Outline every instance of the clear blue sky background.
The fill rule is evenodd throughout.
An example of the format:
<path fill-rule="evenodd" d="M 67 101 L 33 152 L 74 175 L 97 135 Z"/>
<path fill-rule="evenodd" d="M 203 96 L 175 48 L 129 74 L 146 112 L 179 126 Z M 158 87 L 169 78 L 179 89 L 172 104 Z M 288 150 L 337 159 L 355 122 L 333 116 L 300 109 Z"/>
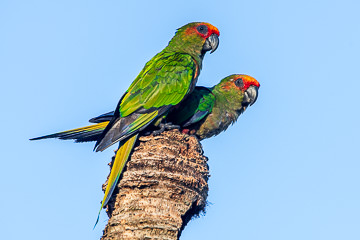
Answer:
<path fill-rule="evenodd" d="M 221 33 L 219 49 L 213 54 L 205 57 L 198 85 L 211 86 L 230 73 L 245 73 L 254 76 L 261 84 L 258 101 L 242 115 L 237 123 L 219 136 L 203 141 L 204 152 L 208 156 L 211 174 L 207 213 L 189 223 L 180 239 L 219 239 L 276 240 L 360 239 L 360 198 L 359 113 L 360 7 L 358 1 L 122 1 L 72 1 L 30 1 L 2 0 L 0 4 L 0 93 L 1 114 L 0 219 L 1 239 L 99 239 L 107 219 L 104 211 L 96 229 L 92 230 L 103 193 L 100 188 L 109 173 L 108 163 L 116 146 L 102 153 L 93 153 L 93 143 L 75 144 L 70 141 L 53 140 L 30 142 L 29 138 L 85 125 L 89 118 L 114 109 L 119 98 L 149 59 L 165 47 L 177 28 L 191 21 L 207 21 L 218 27 Z"/>

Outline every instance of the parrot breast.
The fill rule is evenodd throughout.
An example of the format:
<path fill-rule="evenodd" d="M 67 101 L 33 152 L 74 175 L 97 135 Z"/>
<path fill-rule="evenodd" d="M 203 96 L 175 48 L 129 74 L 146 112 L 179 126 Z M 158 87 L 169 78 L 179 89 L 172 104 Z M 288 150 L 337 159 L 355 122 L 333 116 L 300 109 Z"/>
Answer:
<path fill-rule="evenodd" d="M 242 112 L 234 111 L 236 110 L 225 109 L 224 107 L 216 106 L 217 104 L 216 103 L 213 109 L 213 110 L 200 125 L 198 130 L 197 130 L 195 134 L 200 140 L 214 136 L 215 136 L 224 131 L 232 124 L 236 121 L 241 113 Z"/>

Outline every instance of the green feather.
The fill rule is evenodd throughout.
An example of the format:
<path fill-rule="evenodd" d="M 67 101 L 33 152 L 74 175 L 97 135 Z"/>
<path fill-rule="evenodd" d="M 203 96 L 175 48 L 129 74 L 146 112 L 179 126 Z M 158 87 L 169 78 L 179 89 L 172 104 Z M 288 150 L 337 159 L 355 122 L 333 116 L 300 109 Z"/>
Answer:
<path fill-rule="evenodd" d="M 238 78 L 244 78 L 248 83 L 255 84 L 254 86 L 259 86 L 258 82 L 249 76 L 245 75 L 231 75 L 223 79 L 222 79 L 220 83 L 211 88 L 201 87 L 196 87 L 194 91 L 188 96 L 181 103 L 171 110 L 167 116 L 166 120 L 174 124 L 179 125 L 184 129 L 188 129 L 190 134 L 195 134 L 200 140 L 206 138 L 216 135 L 225 130 L 233 123 L 236 121 L 240 114 L 242 114 L 249 105 L 249 102 L 243 102 L 245 90 L 235 85 L 234 81 Z M 255 100 L 257 96 L 253 96 Z"/>
<path fill-rule="evenodd" d="M 126 117 L 140 108 L 150 109 L 154 107 L 156 108 L 168 105 L 176 105 L 182 100 L 190 88 L 196 69 L 196 65 L 191 56 L 186 54 L 178 53 L 161 52 L 152 59 L 151 62 L 157 62 L 153 64 L 148 63 L 135 80 L 136 84 L 132 84 L 120 104 L 120 116 Z M 182 89 L 177 88 L 177 85 L 180 85 Z M 172 95 L 172 98 L 168 98 L 167 95 Z M 175 69 L 174 64 L 178 64 Z"/>
<path fill-rule="evenodd" d="M 192 93 L 180 104 L 170 112 L 167 118 L 168 121 L 183 126 L 195 123 L 199 121 L 204 118 L 207 114 L 211 112 L 215 102 L 215 97 L 210 88 L 200 87 L 196 87 Z"/>

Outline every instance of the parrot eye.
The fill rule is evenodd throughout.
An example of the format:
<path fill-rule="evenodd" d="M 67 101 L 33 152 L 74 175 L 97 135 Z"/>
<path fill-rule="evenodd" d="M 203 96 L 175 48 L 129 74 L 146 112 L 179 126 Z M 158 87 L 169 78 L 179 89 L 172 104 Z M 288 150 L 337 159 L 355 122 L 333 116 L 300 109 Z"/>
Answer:
<path fill-rule="evenodd" d="M 201 34 L 206 35 L 208 31 L 208 27 L 205 25 L 200 25 L 197 27 L 197 31 Z"/>
<path fill-rule="evenodd" d="M 242 88 L 244 86 L 243 79 L 241 78 L 239 78 L 235 80 L 235 85 L 240 88 Z"/>

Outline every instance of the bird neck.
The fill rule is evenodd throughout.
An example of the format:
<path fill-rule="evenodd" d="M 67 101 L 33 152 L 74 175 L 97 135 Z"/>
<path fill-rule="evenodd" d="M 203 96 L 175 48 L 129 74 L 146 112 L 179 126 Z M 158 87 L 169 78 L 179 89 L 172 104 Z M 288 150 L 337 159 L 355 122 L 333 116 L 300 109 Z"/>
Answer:
<path fill-rule="evenodd" d="M 232 89 L 227 89 L 222 87 L 218 85 L 215 85 L 212 90 L 212 91 L 216 98 L 215 105 L 222 106 L 223 106 L 223 110 L 226 111 L 236 112 L 241 110 L 243 106 L 242 107 L 243 96 L 236 91 Z"/>
<path fill-rule="evenodd" d="M 214 93 L 216 99 L 214 105 L 213 110 L 217 112 L 216 115 L 221 116 L 222 116 L 222 120 L 219 121 L 224 122 L 224 125 L 228 125 L 235 122 L 238 118 L 241 113 L 240 108 L 241 110 L 241 101 L 240 101 L 230 93 L 226 91 L 225 92 L 215 86 L 213 89 L 213 95 Z"/>
<path fill-rule="evenodd" d="M 181 53 L 188 54 L 193 57 L 201 69 L 202 65 L 202 61 L 205 54 L 206 53 L 201 50 L 202 48 L 203 43 L 194 38 L 194 39 L 188 38 L 190 39 L 183 39 L 187 37 L 185 37 L 180 35 L 178 36 L 174 36 L 170 41 L 168 45 L 164 50 L 164 51 L 169 52 L 176 52 Z"/>

